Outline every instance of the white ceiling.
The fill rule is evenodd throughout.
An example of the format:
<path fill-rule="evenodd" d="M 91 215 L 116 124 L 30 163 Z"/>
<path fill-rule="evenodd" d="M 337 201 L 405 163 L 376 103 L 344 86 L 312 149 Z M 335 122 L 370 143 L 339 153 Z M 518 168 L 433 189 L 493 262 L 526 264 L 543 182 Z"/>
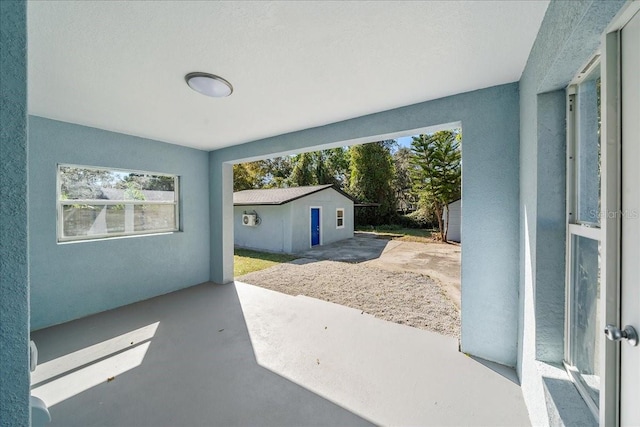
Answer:
<path fill-rule="evenodd" d="M 29 1 L 28 6 L 29 110 L 31 114 L 208 150 L 317 126 L 440 97 L 519 80 L 549 1 L 500 1 L 249 2 L 161 1 L 110 2 L 106 1 Z M 232 83 L 235 91 L 229 98 L 209 98 L 192 91 L 183 80 L 186 73 L 201 71 L 220 75 Z"/>

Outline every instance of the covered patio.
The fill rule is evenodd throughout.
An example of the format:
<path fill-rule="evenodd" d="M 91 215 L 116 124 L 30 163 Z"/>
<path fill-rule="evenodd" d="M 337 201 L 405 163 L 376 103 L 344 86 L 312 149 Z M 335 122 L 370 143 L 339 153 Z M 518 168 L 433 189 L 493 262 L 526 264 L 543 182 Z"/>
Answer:
<path fill-rule="evenodd" d="M 386 322 L 350 308 L 310 298 L 289 296 L 239 282 L 223 286 L 207 283 L 35 332 L 31 337 L 39 343 L 39 365 L 32 377 L 34 395 L 42 398 L 50 408 L 54 426 L 220 425 L 231 426 L 370 425 L 489 425 L 522 426 L 530 424 L 515 370 L 460 354 L 457 340 L 406 326 Z"/>
<path fill-rule="evenodd" d="M 637 293 L 623 299 L 620 290 L 638 292 L 635 270 L 625 276 L 630 285 L 620 287 L 620 257 L 638 253 L 637 241 L 620 253 L 620 216 L 605 215 L 602 230 L 568 221 L 576 178 L 569 147 L 576 144 L 571 112 L 578 79 L 601 71 L 602 97 L 593 97 L 591 128 L 590 148 L 602 141 L 602 169 L 595 167 L 594 191 L 608 213 L 620 214 L 620 134 L 638 136 L 637 128 L 620 127 L 620 113 L 638 108 L 637 80 L 619 82 L 618 76 L 636 76 L 640 62 L 621 61 L 620 45 L 630 46 L 626 55 L 638 59 L 635 38 L 621 38 L 623 29 L 640 38 L 639 2 L 622 0 L 549 1 L 209 2 L 198 1 L 128 2 L 52 2 L 0 1 L 0 161 L 0 288 L 0 424 L 13 427 L 31 425 L 31 394 L 42 397 L 51 410 L 54 425 L 344 425 L 369 424 L 486 425 L 605 425 L 638 424 L 639 352 L 599 336 L 607 324 L 637 325 L 637 306 L 622 311 L 620 301 L 638 303 Z M 464 132 L 462 195 L 461 341 L 377 320 L 346 308 L 304 298 L 283 296 L 233 281 L 233 164 L 455 128 Z M 103 206 L 120 201 L 68 198 L 61 185 L 61 166 L 172 180 L 171 228 L 64 240 L 64 206 Z M 601 269 L 600 299 L 589 297 L 602 314 L 590 327 L 591 364 L 603 368 L 599 398 L 581 396 L 564 367 L 572 347 L 571 304 L 571 247 L 576 230 L 604 253 L 589 262 Z M 214 99 L 192 90 L 189 75 L 227 81 L 225 97 Z M 31 374 L 30 339 L 40 350 L 37 370 Z M 125 204 L 130 208 L 154 204 L 134 197 Z M 620 73 L 623 64 L 636 64 L 631 72 Z M 634 192 L 638 179 L 626 176 Z"/>

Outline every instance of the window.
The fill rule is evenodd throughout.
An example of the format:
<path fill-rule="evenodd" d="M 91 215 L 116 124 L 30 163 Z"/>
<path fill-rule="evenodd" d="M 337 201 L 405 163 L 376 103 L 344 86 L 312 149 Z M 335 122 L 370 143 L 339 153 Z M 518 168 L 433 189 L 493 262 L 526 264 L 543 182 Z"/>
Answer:
<path fill-rule="evenodd" d="M 344 228 L 344 208 L 338 208 L 336 211 L 336 228 Z"/>
<path fill-rule="evenodd" d="M 601 150 L 600 135 L 601 110 L 600 105 L 600 65 L 596 61 L 594 66 L 579 76 L 579 82 L 568 87 L 568 116 L 567 219 L 567 286 L 565 367 L 597 420 L 599 411 L 600 380 L 599 351 L 602 332 L 600 328 L 601 316 L 600 285 L 601 235 L 601 165 L 600 154 Z"/>
<path fill-rule="evenodd" d="M 178 231 L 179 218 L 178 203 L 179 178 L 174 175 L 70 165 L 58 165 L 57 182 L 58 242 L 63 242 L 121 236 L 126 236 Z"/>

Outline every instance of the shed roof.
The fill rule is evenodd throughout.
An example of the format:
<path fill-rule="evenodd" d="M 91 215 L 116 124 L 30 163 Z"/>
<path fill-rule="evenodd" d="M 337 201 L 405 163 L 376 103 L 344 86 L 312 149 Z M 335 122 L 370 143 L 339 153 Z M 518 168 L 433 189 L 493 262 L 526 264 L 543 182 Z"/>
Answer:
<path fill-rule="evenodd" d="M 309 195 L 315 193 L 331 188 L 353 201 L 353 198 L 347 194 L 330 184 L 324 185 L 266 189 L 246 190 L 234 192 L 233 199 L 235 206 L 258 205 L 281 205 Z"/>

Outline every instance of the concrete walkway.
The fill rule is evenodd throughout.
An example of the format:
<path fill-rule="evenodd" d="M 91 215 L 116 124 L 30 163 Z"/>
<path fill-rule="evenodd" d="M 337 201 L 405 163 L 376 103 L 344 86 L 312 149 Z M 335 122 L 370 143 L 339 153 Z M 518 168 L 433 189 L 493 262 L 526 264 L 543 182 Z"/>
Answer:
<path fill-rule="evenodd" d="M 365 425 L 371 423 L 386 425 L 529 425 L 527 412 L 512 370 L 500 367 L 502 375 L 457 351 L 457 340 L 413 328 L 382 321 L 349 308 L 309 298 L 289 296 L 238 282 L 222 286 L 207 283 L 31 334 L 40 351 L 39 365 L 33 376 L 33 393 L 50 404 L 54 426 L 213 426 L 248 426 Z"/>

